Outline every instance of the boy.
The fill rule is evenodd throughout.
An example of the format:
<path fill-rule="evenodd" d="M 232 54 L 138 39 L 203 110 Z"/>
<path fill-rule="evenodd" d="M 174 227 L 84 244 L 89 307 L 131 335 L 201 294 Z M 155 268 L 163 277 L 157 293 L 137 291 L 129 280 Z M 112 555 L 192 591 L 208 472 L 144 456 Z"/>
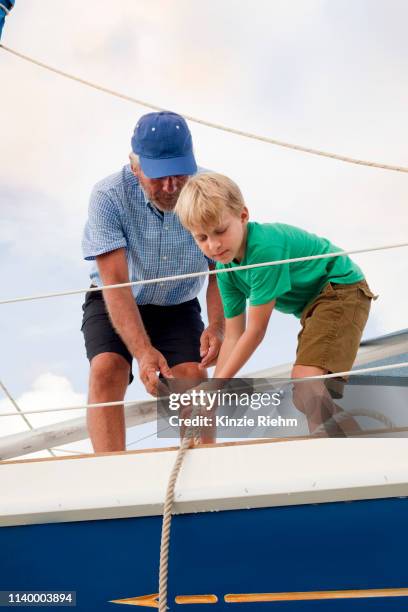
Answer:
<path fill-rule="evenodd" d="M 225 338 L 220 351 L 214 376 L 218 378 L 233 378 L 251 356 L 264 337 L 273 309 L 299 317 L 301 325 L 295 363 L 292 370 L 291 378 L 301 378 L 351 370 L 374 296 L 367 284 L 360 269 L 347 255 L 218 274 L 217 280 L 222 299 L 226 321 Z M 336 252 L 341 250 L 326 239 L 289 225 L 249 222 L 249 214 L 238 186 L 227 177 L 213 173 L 203 173 L 191 178 L 181 191 L 175 210 L 184 226 L 191 232 L 197 244 L 206 256 L 217 261 L 217 269 L 232 269 L 245 265 Z M 298 399 L 295 404 L 307 413 L 311 431 L 322 423 L 321 406 L 316 410 L 316 403 L 308 409 L 306 396 Z M 320 380 L 315 382 L 314 392 L 321 397 L 327 395 Z M 248 298 L 249 306 L 246 321 L 246 302 Z"/>

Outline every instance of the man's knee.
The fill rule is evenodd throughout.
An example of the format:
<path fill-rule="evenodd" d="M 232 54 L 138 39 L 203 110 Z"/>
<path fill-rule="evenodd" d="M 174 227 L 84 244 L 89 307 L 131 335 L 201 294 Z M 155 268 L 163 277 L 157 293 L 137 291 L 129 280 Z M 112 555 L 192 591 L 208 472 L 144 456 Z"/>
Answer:
<path fill-rule="evenodd" d="M 177 392 L 182 393 L 200 384 L 203 380 L 207 380 L 207 370 L 199 367 L 199 363 L 195 362 L 185 362 L 172 367 L 171 369 L 174 379 L 167 379 L 167 384 L 170 385 L 172 392 Z"/>
<path fill-rule="evenodd" d="M 129 379 L 130 369 L 129 364 L 124 357 L 116 353 L 107 353 L 109 352 L 97 355 L 91 360 L 90 375 L 90 383 L 93 383 L 103 387 L 112 387 L 118 385 L 127 385 Z"/>
<path fill-rule="evenodd" d="M 173 375 L 177 378 L 189 378 L 202 380 L 207 378 L 207 373 L 206 369 L 200 368 L 200 364 L 196 362 L 185 362 L 172 367 L 171 370 Z"/>

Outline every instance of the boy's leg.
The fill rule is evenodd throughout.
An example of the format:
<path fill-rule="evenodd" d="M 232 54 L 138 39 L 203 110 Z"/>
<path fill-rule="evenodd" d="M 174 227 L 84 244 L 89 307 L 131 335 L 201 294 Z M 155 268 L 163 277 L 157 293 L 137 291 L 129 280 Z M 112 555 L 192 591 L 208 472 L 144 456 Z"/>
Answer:
<path fill-rule="evenodd" d="M 336 413 L 342 412 L 341 408 L 334 402 L 323 380 L 315 380 L 305 381 L 294 384 L 293 395 L 293 400 L 297 409 L 304 413 L 307 419 L 310 434 L 312 434 L 320 428 L 320 432 L 323 436 L 325 433 L 329 436 L 344 436 L 360 429 L 355 420 L 351 417 L 343 418 L 340 425 L 336 423 L 334 417 Z M 291 378 L 306 378 L 314 376 L 320 376 L 328 373 L 328 371 L 318 367 L 312 366 L 295 365 L 292 370 Z"/>
<path fill-rule="evenodd" d="M 314 301 L 305 309 L 301 319 L 302 328 L 298 338 L 297 356 L 292 376 L 296 378 L 350 371 L 353 365 L 368 316 L 373 295 L 365 280 L 351 285 L 339 285 L 328 283 Z M 328 416 L 333 434 L 330 430 L 328 435 L 338 435 L 340 429 L 351 433 L 361 429 L 352 417 L 341 420 L 340 426 L 334 423 L 333 415 L 342 411 L 333 401 L 323 380 L 295 384 L 295 395 L 298 408 L 307 413 L 311 434 Z"/>

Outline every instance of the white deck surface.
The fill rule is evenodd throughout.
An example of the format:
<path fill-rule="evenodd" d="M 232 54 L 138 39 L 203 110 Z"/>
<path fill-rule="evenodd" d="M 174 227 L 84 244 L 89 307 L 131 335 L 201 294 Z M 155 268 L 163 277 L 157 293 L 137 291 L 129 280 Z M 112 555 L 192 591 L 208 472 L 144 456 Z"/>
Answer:
<path fill-rule="evenodd" d="M 187 451 L 176 488 L 176 513 L 199 512 L 337 501 L 408 496 L 408 439 L 383 439 L 303 440 L 297 441 L 235 444 L 199 448 Z M 82 457 L 6 462 L 0 463 L 0 526 L 155 515 L 161 514 L 168 478 L 176 456 L 176 450 L 155 450 Z"/>

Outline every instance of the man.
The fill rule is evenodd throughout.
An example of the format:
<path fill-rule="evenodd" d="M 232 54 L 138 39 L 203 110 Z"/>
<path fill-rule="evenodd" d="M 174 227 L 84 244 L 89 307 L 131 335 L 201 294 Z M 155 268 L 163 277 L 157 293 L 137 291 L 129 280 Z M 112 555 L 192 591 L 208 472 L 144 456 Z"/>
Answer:
<path fill-rule="evenodd" d="M 198 249 L 190 233 L 184 229 L 173 211 L 180 192 L 189 177 L 197 172 L 189 128 L 181 116 L 169 111 L 145 114 L 137 123 L 131 142 L 130 164 L 97 184 L 91 195 L 88 219 L 83 236 L 83 252 L 85 260 L 96 260 L 90 275 L 93 286 L 109 285 L 202 271 L 215 267 Z M 153 395 L 157 395 L 158 373 L 164 377 L 205 379 L 207 367 L 215 363 L 222 340 L 224 319 L 215 277 L 210 275 L 207 290 L 208 327 L 204 330 L 197 295 L 204 284 L 204 277 L 134 286 L 88 293 L 83 308 L 84 313 L 82 326 L 88 358 L 90 362 L 89 403 L 100 403 L 123 400 L 128 385 L 132 380 L 132 357 L 137 360 L 141 379 L 147 391 Z M 123 407 L 88 408 L 88 428 L 95 452 L 125 450 L 125 424 Z"/>

